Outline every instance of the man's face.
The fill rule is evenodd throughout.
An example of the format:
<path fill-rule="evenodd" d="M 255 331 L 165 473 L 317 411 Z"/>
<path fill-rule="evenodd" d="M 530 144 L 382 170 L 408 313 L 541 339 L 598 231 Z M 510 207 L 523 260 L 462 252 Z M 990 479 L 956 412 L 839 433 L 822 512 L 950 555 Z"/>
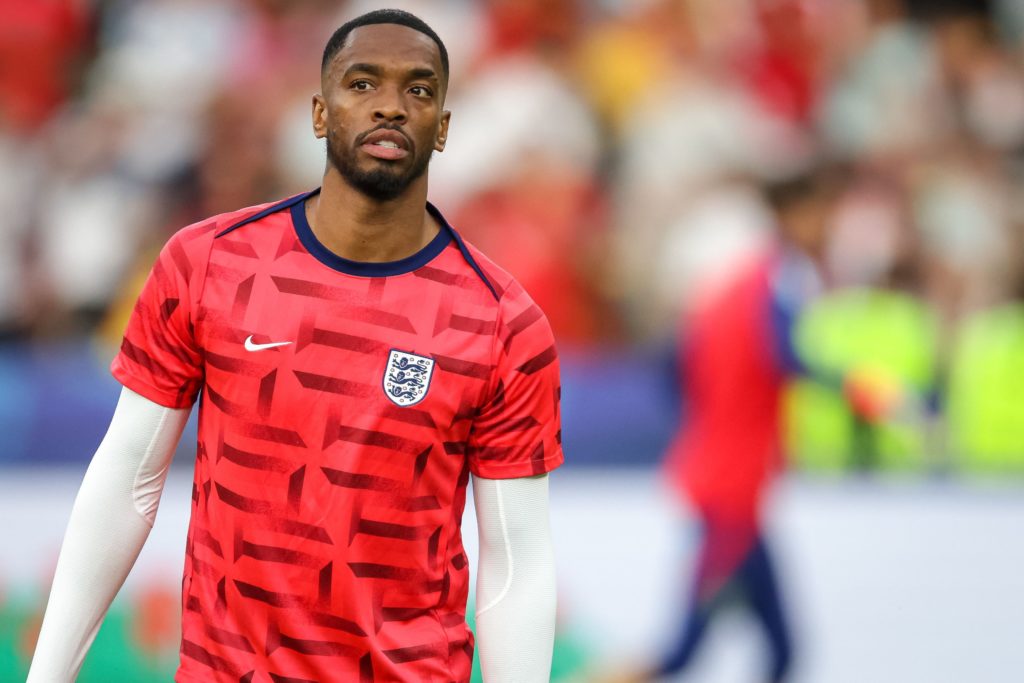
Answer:
<path fill-rule="evenodd" d="M 316 136 L 327 140 L 328 164 L 339 172 L 346 182 L 369 197 L 381 201 L 397 198 L 415 181 L 423 176 L 433 152 L 444 150 L 450 114 L 442 109 L 446 86 L 438 47 L 430 37 L 405 26 L 390 24 L 377 24 L 356 28 L 322 74 L 323 94 L 314 96 L 313 119 Z"/>

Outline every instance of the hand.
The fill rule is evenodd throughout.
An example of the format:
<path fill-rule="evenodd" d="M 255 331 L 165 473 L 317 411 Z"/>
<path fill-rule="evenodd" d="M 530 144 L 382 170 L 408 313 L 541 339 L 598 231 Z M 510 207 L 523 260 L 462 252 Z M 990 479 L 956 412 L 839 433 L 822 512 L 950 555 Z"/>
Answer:
<path fill-rule="evenodd" d="M 843 394 L 853 413 L 858 417 L 871 424 L 876 424 L 890 417 L 902 407 L 906 398 L 902 383 L 891 373 L 876 367 L 863 366 L 846 373 L 843 384 Z"/>

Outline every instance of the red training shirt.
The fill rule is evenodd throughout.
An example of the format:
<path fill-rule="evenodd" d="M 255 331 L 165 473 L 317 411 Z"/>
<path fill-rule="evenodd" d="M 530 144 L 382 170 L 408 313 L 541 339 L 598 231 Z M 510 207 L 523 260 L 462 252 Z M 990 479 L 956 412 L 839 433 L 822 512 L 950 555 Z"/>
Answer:
<path fill-rule="evenodd" d="M 776 353 L 772 313 L 771 279 L 776 258 L 767 255 L 746 266 L 732 281 L 685 318 L 686 337 L 679 351 L 686 397 L 681 427 L 669 449 L 666 464 L 669 475 L 704 517 L 747 527 L 751 532 L 759 527 L 760 507 L 765 490 L 782 467 L 781 398 L 786 376 Z"/>
<path fill-rule="evenodd" d="M 183 583 L 183 636 L 176 682 L 295 683 L 306 681 L 469 681 L 474 639 L 464 620 L 470 575 L 459 532 L 469 474 L 498 479 L 544 474 L 561 464 L 558 361 L 552 335 L 543 313 L 510 276 L 461 240 L 432 206 L 426 207 L 443 227 L 436 238 L 416 255 L 391 263 L 356 263 L 336 256 L 316 240 L 305 217 L 304 201 L 316 191 L 278 203 L 221 215 L 181 230 L 164 247 L 137 304 L 111 372 L 128 388 L 168 408 L 188 408 L 201 392 L 197 457 Z"/>

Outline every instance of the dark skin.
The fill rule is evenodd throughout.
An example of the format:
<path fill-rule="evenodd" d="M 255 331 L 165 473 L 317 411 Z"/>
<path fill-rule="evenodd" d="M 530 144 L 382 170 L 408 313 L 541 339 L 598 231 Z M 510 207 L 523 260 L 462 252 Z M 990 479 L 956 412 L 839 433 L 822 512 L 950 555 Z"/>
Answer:
<path fill-rule="evenodd" d="M 402 25 L 378 24 L 356 28 L 322 73 L 322 93 L 313 96 L 312 119 L 316 138 L 327 139 L 329 154 L 321 192 L 306 202 L 306 215 L 319 242 L 341 257 L 359 262 L 389 262 L 411 256 L 428 244 L 437 234 L 441 226 L 425 211 L 428 182 L 426 166 L 433 151 L 444 151 L 451 112 L 442 109 L 447 86 L 438 47 L 430 37 Z M 392 197 L 365 191 L 352 180 L 353 175 L 391 180 L 400 190 Z M 421 167 L 423 172 L 408 180 Z"/>

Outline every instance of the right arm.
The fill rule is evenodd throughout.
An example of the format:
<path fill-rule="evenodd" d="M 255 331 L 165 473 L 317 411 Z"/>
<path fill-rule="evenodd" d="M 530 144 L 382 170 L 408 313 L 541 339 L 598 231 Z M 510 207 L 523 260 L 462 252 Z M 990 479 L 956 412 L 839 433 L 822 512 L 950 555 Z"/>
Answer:
<path fill-rule="evenodd" d="M 480 542 L 477 585 L 476 637 L 483 678 L 487 682 L 543 683 L 550 680 L 556 625 L 556 572 L 549 518 L 547 474 L 541 476 L 496 480 L 473 476 L 473 487 Z"/>
<path fill-rule="evenodd" d="M 133 566 L 154 522 L 167 471 L 190 410 L 164 407 L 124 387 L 110 425 L 89 466 L 75 501 L 65 535 L 27 683 L 62 683 L 74 681 L 111 602 Z"/>

